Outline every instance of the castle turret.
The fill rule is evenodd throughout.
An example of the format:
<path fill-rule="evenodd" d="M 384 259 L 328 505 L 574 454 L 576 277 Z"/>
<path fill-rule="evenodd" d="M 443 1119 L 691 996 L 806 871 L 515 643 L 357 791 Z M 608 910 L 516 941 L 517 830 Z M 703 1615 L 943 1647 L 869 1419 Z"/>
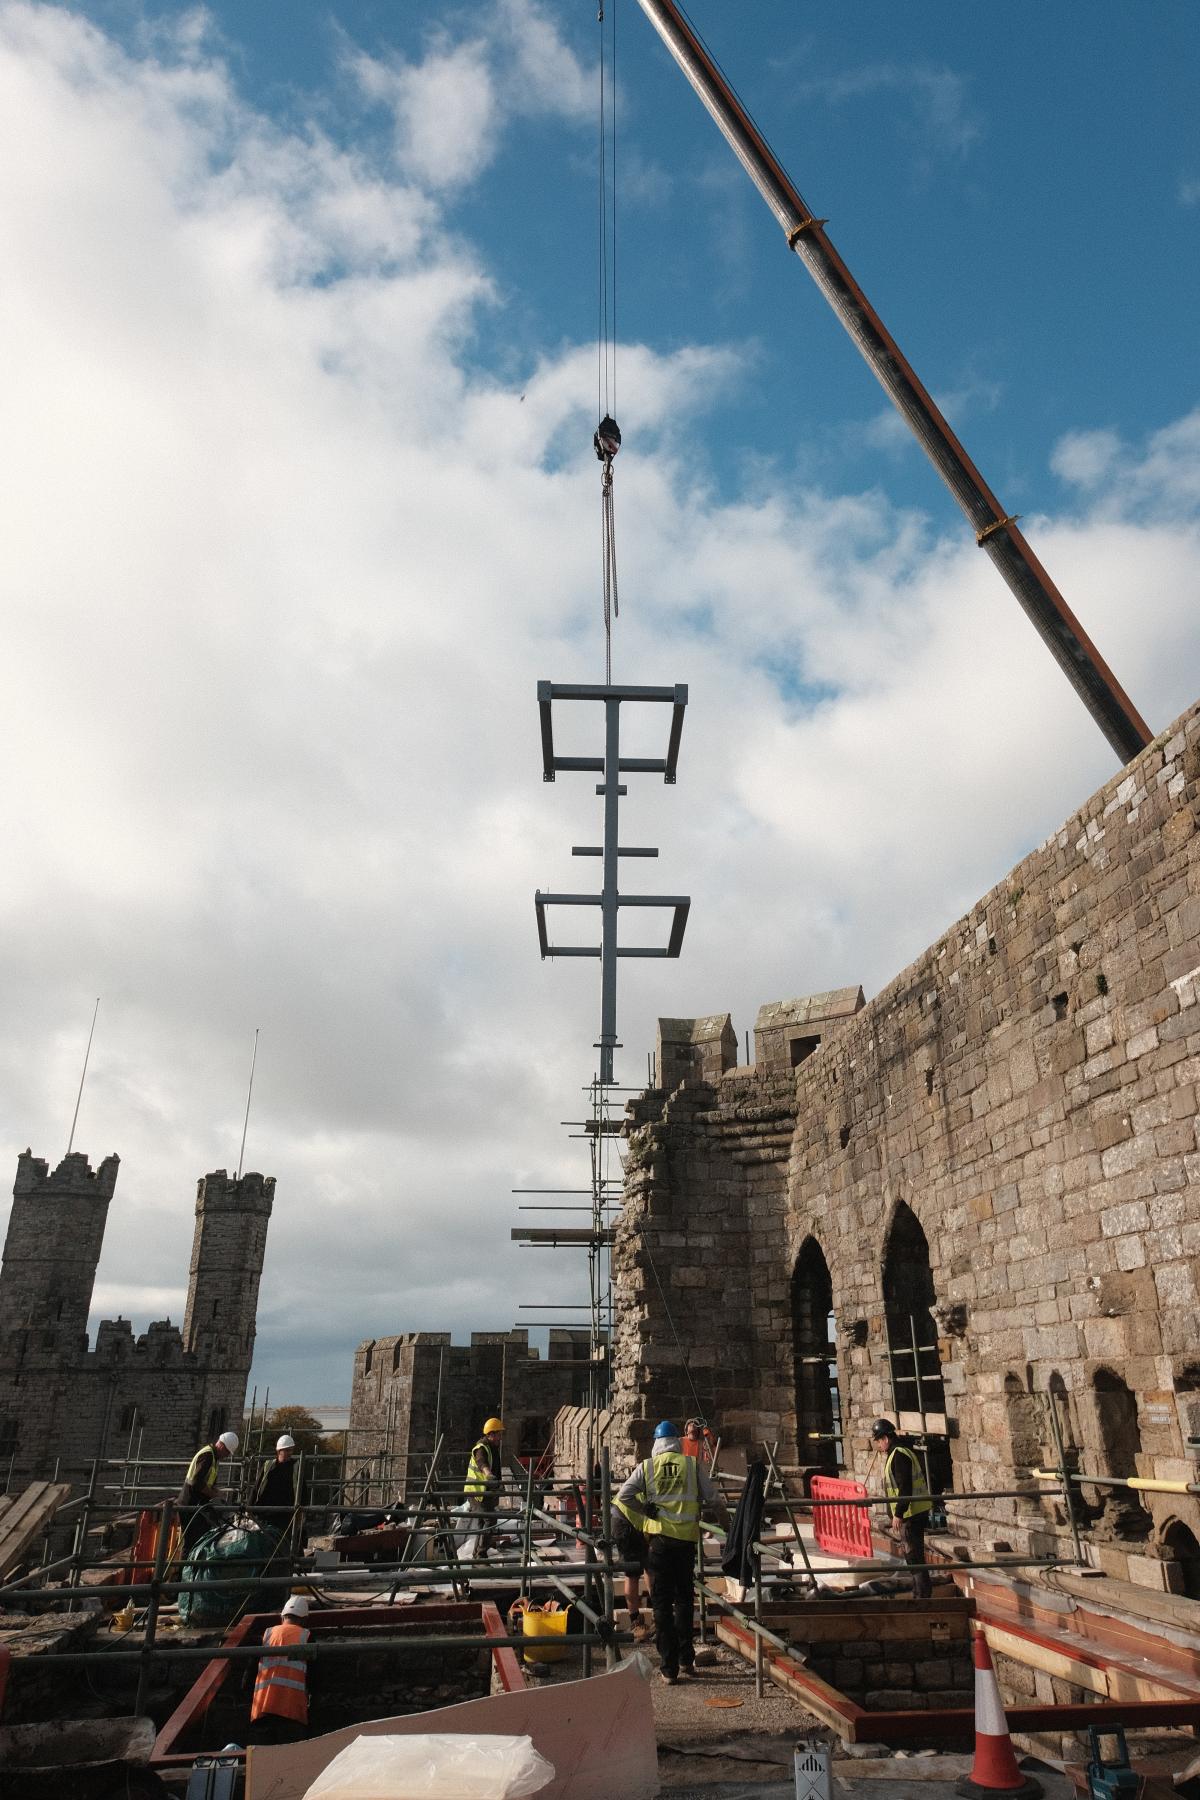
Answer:
<path fill-rule="evenodd" d="M 198 1180 L 195 1223 L 183 1336 L 185 1349 L 195 1352 L 208 1369 L 205 1399 L 198 1422 L 198 1435 L 206 1436 L 240 1421 L 253 1353 L 258 1294 L 276 1180 L 254 1172 L 231 1178 L 223 1168 Z"/>
<path fill-rule="evenodd" d="M 0 1346 L 9 1351 L 26 1345 L 43 1352 L 65 1347 L 76 1349 L 85 1335 L 109 1204 L 114 1192 L 120 1159 L 111 1154 L 93 1171 L 85 1153 L 69 1153 L 52 1173 L 46 1161 L 27 1151 L 19 1156 L 12 1207 L 0 1273 Z"/>

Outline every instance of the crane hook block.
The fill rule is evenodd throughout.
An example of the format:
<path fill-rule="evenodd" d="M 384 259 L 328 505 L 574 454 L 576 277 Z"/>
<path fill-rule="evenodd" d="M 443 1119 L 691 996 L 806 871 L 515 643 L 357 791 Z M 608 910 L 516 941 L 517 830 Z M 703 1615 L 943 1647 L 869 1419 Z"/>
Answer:
<path fill-rule="evenodd" d="M 597 458 L 603 462 L 611 462 L 621 447 L 621 432 L 616 422 L 611 416 L 606 414 L 596 431 L 593 440 Z"/>

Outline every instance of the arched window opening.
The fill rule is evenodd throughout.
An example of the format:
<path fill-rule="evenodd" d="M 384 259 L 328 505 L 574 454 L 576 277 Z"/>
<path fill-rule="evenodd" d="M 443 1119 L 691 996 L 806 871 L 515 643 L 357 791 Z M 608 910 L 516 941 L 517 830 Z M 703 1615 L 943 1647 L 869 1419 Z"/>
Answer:
<path fill-rule="evenodd" d="M 952 1487 L 952 1466 L 945 1424 L 945 1395 L 933 1309 L 936 1299 L 926 1236 L 913 1210 L 903 1201 L 898 1207 L 887 1242 L 883 1270 L 883 1293 L 893 1403 L 900 1429 L 914 1440 L 915 1447 L 924 1452 L 932 1492 L 941 1492 Z"/>
<path fill-rule="evenodd" d="M 528 1459 L 537 1460 L 543 1456 L 550 1446 L 553 1434 L 552 1422 L 548 1416 L 527 1416 L 520 1421 L 517 1436 L 517 1459 L 525 1463 Z"/>
<path fill-rule="evenodd" d="M 1104 1473 L 1116 1478 L 1127 1479 L 1138 1474 L 1137 1459 L 1142 1447 L 1135 1394 L 1120 1377 L 1107 1368 L 1098 1368 L 1093 1375 L 1093 1387 Z M 1147 1536 L 1154 1522 L 1133 1490 L 1111 1489 L 1102 1491 L 1104 1516 L 1111 1522 L 1113 1531 L 1121 1537 L 1138 1538 Z"/>
<path fill-rule="evenodd" d="M 817 1240 L 809 1236 L 801 1247 L 791 1281 L 795 1402 L 796 1408 L 798 1457 L 801 1464 L 834 1474 L 843 1466 L 842 1423 L 831 1275 Z"/>
<path fill-rule="evenodd" d="M 1172 1520 L 1162 1533 L 1162 1544 L 1167 1563 L 1167 1578 L 1170 1591 L 1200 1601 L 1200 1542 L 1190 1528 L 1182 1520 Z"/>

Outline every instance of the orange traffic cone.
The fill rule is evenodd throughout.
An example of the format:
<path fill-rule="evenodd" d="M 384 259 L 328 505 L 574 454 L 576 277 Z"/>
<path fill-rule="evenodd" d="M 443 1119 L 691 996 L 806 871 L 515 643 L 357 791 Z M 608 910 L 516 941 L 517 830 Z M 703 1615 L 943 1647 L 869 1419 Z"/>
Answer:
<path fill-rule="evenodd" d="M 982 1630 L 976 1629 L 973 1642 L 973 1655 L 975 1671 L 975 1750 L 972 1774 L 956 1781 L 956 1793 L 972 1800 L 987 1800 L 988 1796 L 1003 1795 L 1005 1800 L 1034 1800 L 1044 1792 L 1041 1785 L 1033 1778 L 1023 1774 L 1017 1764 L 987 1640 Z"/>

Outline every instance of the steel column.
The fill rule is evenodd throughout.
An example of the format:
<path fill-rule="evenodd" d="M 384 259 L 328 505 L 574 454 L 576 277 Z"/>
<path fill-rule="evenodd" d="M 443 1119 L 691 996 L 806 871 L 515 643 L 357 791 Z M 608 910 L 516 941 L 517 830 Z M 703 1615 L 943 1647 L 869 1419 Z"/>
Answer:
<path fill-rule="evenodd" d="M 616 1024 L 616 979 L 618 892 L 617 883 L 620 780 L 619 736 L 620 732 L 620 700 L 614 696 L 605 700 L 605 766 L 603 792 L 604 798 L 601 967 L 602 1005 L 599 1078 L 603 1085 L 614 1082 L 614 1056 L 617 1045 Z"/>

